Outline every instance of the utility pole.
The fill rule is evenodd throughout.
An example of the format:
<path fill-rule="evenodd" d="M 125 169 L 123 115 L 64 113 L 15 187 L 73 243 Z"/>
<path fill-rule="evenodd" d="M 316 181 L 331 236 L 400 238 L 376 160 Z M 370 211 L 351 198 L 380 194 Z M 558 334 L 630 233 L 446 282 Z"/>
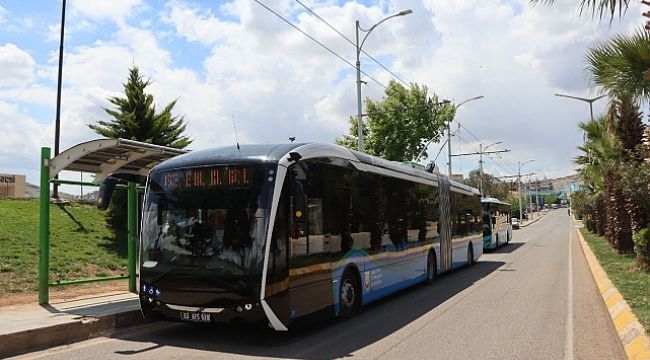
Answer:
<path fill-rule="evenodd" d="M 536 205 L 539 212 L 539 181 L 536 176 L 535 180 L 536 190 L 535 188 L 536 201 Z"/>
<path fill-rule="evenodd" d="M 479 144 L 480 148 L 479 152 L 468 153 L 454 154 L 450 154 L 450 158 L 453 156 L 459 156 L 478 155 L 480 156 L 479 165 L 479 188 L 482 197 L 485 197 L 485 193 L 483 181 L 483 155 L 501 153 L 509 152 L 509 149 L 501 150 L 490 151 L 486 151 L 488 148 L 494 145 L 500 144 L 503 142 L 497 142 L 487 146 L 484 148 L 482 144 Z"/>
<path fill-rule="evenodd" d="M 451 121 L 450 120 L 447 124 L 448 139 L 447 143 L 448 147 L 448 176 L 450 180 L 452 176 L 452 172 L 451 157 L 452 157 L 451 150 L 451 138 L 450 125 Z"/>
<path fill-rule="evenodd" d="M 519 220 L 522 221 L 523 219 L 522 203 L 521 198 L 521 175 L 522 177 L 521 170 L 522 166 L 530 162 L 535 161 L 534 159 L 530 159 L 523 162 L 519 161 L 518 162 L 518 172 L 517 176 L 518 180 L 518 190 L 519 210 L 520 216 Z"/>
<path fill-rule="evenodd" d="M 448 141 L 448 175 L 451 180 L 452 173 L 451 156 L 452 158 L 451 151 L 451 141 L 450 122 L 447 123 Z M 455 106 L 455 111 L 456 111 L 464 104 L 471 101 L 478 100 L 483 98 L 485 97 L 482 95 L 467 99 L 463 101 L 456 105 Z"/>
<path fill-rule="evenodd" d="M 527 178 L 527 191 L 528 193 L 527 200 L 530 205 L 530 220 L 534 219 L 533 218 L 534 212 L 533 206 L 531 189 L 532 189 L 530 177 L 530 174 Z"/>

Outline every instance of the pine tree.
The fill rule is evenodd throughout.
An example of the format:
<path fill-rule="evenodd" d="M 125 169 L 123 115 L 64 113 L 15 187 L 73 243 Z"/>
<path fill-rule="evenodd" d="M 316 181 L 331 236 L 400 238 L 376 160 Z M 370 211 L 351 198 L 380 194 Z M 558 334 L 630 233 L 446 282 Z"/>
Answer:
<path fill-rule="evenodd" d="M 177 100 L 170 102 L 160 113 L 156 113 L 153 96 L 144 92 L 146 88 L 152 82 L 144 79 L 135 66 L 129 70 L 129 78 L 123 86 L 126 97 L 112 97 L 108 100 L 118 109 L 104 109 L 113 119 L 106 121 L 102 120 L 95 124 L 87 125 L 101 135 L 110 138 L 121 138 L 177 148 L 184 148 L 192 142 L 187 136 L 183 136 L 186 126 L 183 116 L 173 116 L 172 112 Z"/>
<path fill-rule="evenodd" d="M 145 93 L 146 87 L 152 83 L 149 79 L 145 80 L 135 65 L 129 71 L 129 76 L 127 82 L 123 84 L 125 97 L 112 97 L 108 99 L 117 109 L 110 109 L 104 108 L 105 112 L 113 118 L 109 120 L 102 120 L 88 126 L 100 135 L 110 138 L 120 138 L 176 148 L 184 148 L 192 142 L 188 137 L 183 135 L 187 126 L 183 116 L 173 116 L 171 112 L 176 104 L 176 99 L 168 104 L 161 112 L 156 113 L 153 95 Z M 115 230 L 119 232 L 125 229 L 127 219 L 126 215 L 127 201 L 125 193 L 118 191 L 113 195 L 111 205 L 108 210 L 108 220 Z"/>

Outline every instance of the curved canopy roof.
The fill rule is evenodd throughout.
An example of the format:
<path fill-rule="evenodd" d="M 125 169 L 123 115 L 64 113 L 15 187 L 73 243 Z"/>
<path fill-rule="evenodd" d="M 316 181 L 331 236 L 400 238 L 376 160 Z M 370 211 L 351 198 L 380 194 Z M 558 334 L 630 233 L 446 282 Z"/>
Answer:
<path fill-rule="evenodd" d="M 165 160 L 188 152 L 188 150 L 179 149 L 144 143 L 136 141 L 123 139 L 98 139 L 79 144 L 67 149 L 48 162 L 50 169 L 50 179 L 54 177 L 64 170 L 92 173 L 96 175 L 95 182 L 100 182 L 112 173 L 123 172 L 146 175 L 153 166 Z"/>

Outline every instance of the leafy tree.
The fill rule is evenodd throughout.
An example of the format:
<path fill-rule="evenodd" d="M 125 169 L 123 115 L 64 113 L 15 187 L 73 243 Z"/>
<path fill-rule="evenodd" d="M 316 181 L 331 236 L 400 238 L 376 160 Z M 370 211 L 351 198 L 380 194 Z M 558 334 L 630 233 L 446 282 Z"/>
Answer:
<path fill-rule="evenodd" d="M 437 95 L 429 97 L 427 87 L 413 84 L 408 89 L 395 81 L 391 81 L 385 91 L 385 96 L 381 101 L 366 100 L 366 111 L 368 115 L 364 121 L 365 152 L 389 160 L 397 161 L 412 160 L 424 149 L 429 140 L 438 141 L 443 132 L 447 122 L 452 120 L 455 113 L 455 107 L 449 103 L 440 104 Z M 337 143 L 352 149 L 357 149 L 357 142 L 358 126 L 357 117 L 353 115 L 350 119 L 349 134 L 337 139 Z M 422 155 L 426 158 L 427 154 L 425 150 Z"/>
<path fill-rule="evenodd" d="M 510 204 L 511 206 L 511 211 L 512 217 L 516 217 L 517 218 L 519 217 L 520 209 L 519 199 L 517 195 L 518 194 L 509 194 L 504 201 L 505 202 Z M 526 204 L 525 197 L 522 195 L 521 211 L 522 215 L 526 213 Z M 523 219 L 519 219 L 520 221 Z"/>
<path fill-rule="evenodd" d="M 588 50 L 586 56 L 589 79 L 593 84 L 600 86 L 613 97 L 622 94 L 629 94 L 635 99 L 648 99 L 650 95 L 650 82 L 644 78 L 644 72 L 650 68 L 650 33 L 640 28 L 631 36 L 617 35 L 609 41 Z"/>
<path fill-rule="evenodd" d="M 558 197 L 554 195 L 548 194 L 549 195 L 544 195 L 544 203 L 547 204 L 552 204 L 559 203 L 559 201 Z"/>
<path fill-rule="evenodd" d="M 129 71 L 129 79 L 123 84 L 125 97 L 112 97 L 108 100 L 118 109 L 104 109 L 113 119 L 106 121 L 102 120 L 88 126 L 100 135 L 111 138 L 121 138 L 177 148 L 184 148 L 192 142 L 188 137 L 183 135 L 187 126 L 183 116 L 173 116 L 172 112 L 177 100 L 170 102 L 161 112 L 156 113 L 153 95 L 145 93 L 145 88 L 152 83 L 149 79 L 145 81 L 138 68 L 134 66 Z"/>
<path fill-rule="evenodd" d="M 612 20 L 618 11 L 619 19 L 627 9 L 630 0 L 580 0 L 579 8 L 581 13 L 585 12 L 591 12 L 593 17 L 597 15 L 601 19 L 607 14 Z M 555 0 L 529 0 L 535 4 L 540 3 L 553 4 Z"/>
<path fill-rule="evenodd" d="M 483 184 L 486 196 L 493 197 L 499 199 L 505 199 L 508 195 L 510 191 L 510 183 L 504 182 L 495 177 L 489 173 L 483 172 Z M 480 171 L 477 169 L 470 171 L 470 172 L 467 178 L 463 180 L 465 184 L 476 188 L 480 188 Z"/>
<path fill-rule="evenodd" d="M 153 95 L 145 93 L 145 88 L 151 84 L 151 80 L 145 80 L 135 65 L 129 71 L 127 82 L 123 85 L 125 97 L 112 97 L 108 99 L 115 107 L 115 109 L 104 108 L 107 114 L 111 116 L 111 120 L 102 120 L 88 126 L 100 135 L 110 138 L 121 138 L 159 145 L 180 148 L 184 148 L 192 142 L 188 137 L 183 135 L 187 126 L 183 116 L 173 116 L 172 111 L 176 103 L 176 99 L 165 106 L 161 112 L 156 112 Z M 113 196 L 108 212 L 109 223 L 118 231 L 124 230 L 127 220 L 126 215 L 127 201 L 125 192 L 117 191 Z"/>

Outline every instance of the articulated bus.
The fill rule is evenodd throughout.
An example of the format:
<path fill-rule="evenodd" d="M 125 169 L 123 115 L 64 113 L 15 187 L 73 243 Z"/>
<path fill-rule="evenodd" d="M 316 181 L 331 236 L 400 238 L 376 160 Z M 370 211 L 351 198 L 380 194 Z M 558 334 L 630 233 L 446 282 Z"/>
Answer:
<path fill-rule="evenodd" d="M 364 305 L 418 283 L 433 282 L 438 274 L 473 263 L 482 255 L 482 210 L 478 190 L 449 180 L 444 177 L 330 144 L 284 144 L 228 147 L 193 152 L 175 157 L 156 166 L 148 176 L 141 224 L 139 264 L 141 309 L 145 317 L 161 317 L 173 320 L 207 323 L 238 319 L 263 321 L 274 329 L 283 331 L 303 319 L 324 316 L 351 317 Z"/>
<path fill-rule="evenodd" d="M 512 237 L 511 210 L 511 205 L 494 198 L 482 198 L 481 202 L 483 209 L 483 249 L 495 249 L 501 245 L 508 244 Z"/>

